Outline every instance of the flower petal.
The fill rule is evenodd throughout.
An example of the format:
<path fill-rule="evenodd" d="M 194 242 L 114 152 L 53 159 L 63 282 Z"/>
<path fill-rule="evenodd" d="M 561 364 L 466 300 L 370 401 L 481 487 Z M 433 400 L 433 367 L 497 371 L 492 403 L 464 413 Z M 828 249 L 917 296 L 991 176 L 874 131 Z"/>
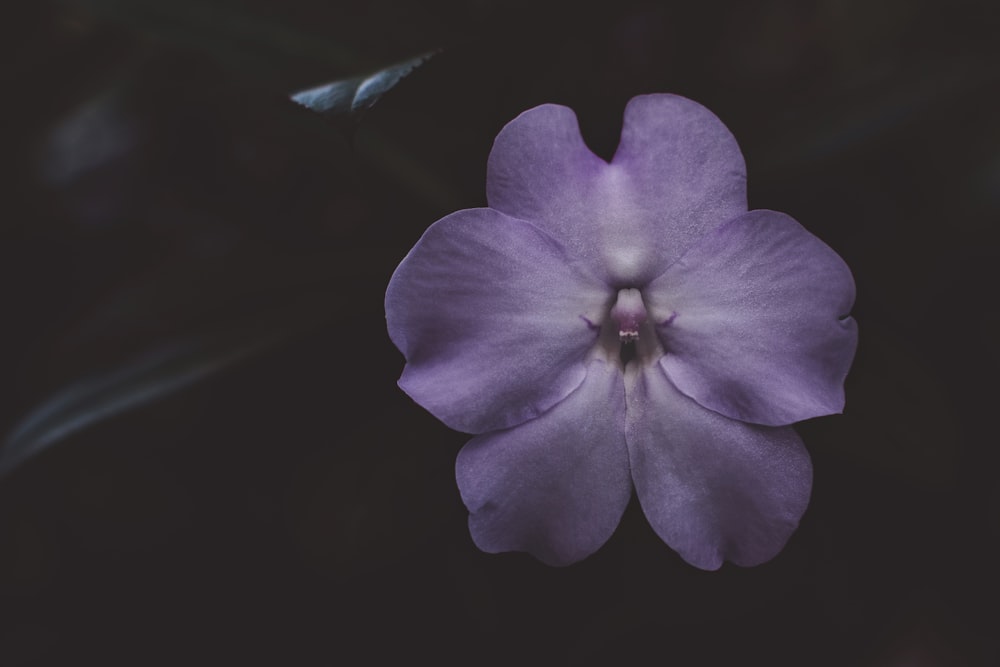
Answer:
<path fill-rule="evenodd" d="M 649 95 L 633 98 L 626 108 L 620 144 L 611 165 L 594 155 L 583 142 L 574 111 L 551 103 L 526 111 L 504 127 L 495 141 L 488 163 L 487 192 L 489 206 L 513 216 L 531 221 L 561 240 L 573 255 L 587 262 L 602 278 L 618 286 L 639 286 L 658 275 L 702 235 L 746 210 L 745 164 L 734 138 L 714 114 L 693 101 L 673 95 Z"/>
<path fill-rule="evenodd" d="M 745 567 L 771 560 L 782 548 L 808 505 L 813 471 L 808 454 L 792 427 L 765 427 L 732 420 L 702 407 L 678 391 L 656 365 L 639 370 L 630 365 L 626 377 L 627 406 L 626 434 L 633 478 L 640 504 L 655 532 L 688 563 L 705 570 L 719 569 L 724 559 Z"/>
<path fill-rule="evenodd" d="M 745 214 L 705 237 L 643 292 L 667 354 L 659 361 L 674 385 L 704 406 L 732 418 L 765 425 L 780 425 L 842 411 L 844 402 L 843 384 L 857 345 L 857 325 L 847 314 L 853 305 L 855 290 L 850 270 L 835 252 L 787 215 L 761 209 Z"/>
<path fill-rule="evenodd" d="M 566 565 L 585 558 L 603 545 L 613 533 L 632 495 L 624 433 L 625 401 L 622 372 L 614 365 L 593 359 L 581 387 L 546 414 L 510 430 L 474 437 L 460 452 L 456 463 L 457 479 L 462 497 L 470 512 L 469 527 L 477 547 L 487 552 L 526 551 L 548 565 Z"/>
<path fill-rule="evenodd" d="M 487 164 L 487 200 L 490 207 L 521 219 L 531 221 L 568 245 L 568 249 L 582 259 L 593 256 L 596 246 L 595 228 L 601 221 L 592 213 L 593 190 L 609 165 L 592 152 L 584 143 L 575 113 L 569 107 L 553 104 L 545 104 L 526 111 L 507 124 L 496 137 Z"/>
<path fill-rule="evenodd" d="M 387 290 L 385 307 L 390 337 L 408 360 L 399 384 L 413 399 L 453 429 L 475 433 L 511 427 L 542 414 L 574 390 L 586 374 L 584 358 L 597 339 L 596 328 L 613 297 L 605 287 L 571 266 L 558 242 L 531 225 L 489 209 L 469 209 L 452 214 L 432 225 L 395 271 Z"/>
<path fill-rule="evenodd" d="M 627 173 L 630 190 L 631 215 L 641 218 L 645 238 L 656 247 L 660 271 L 677 259 L 703 235 L 747 210 L 745 162 L 735 138 L 718 117 L 702 105 L 683 97 L 667 94 L 653 94 L 634 97 L 626 106 L 620 143 L 611 164 Z"/>

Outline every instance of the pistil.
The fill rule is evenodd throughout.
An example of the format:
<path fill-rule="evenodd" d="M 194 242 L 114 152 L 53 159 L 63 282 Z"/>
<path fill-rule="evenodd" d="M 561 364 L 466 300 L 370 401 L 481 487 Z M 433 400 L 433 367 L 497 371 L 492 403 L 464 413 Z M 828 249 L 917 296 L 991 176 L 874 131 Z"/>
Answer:
<path fill-rule="evenodd" d="M 640 327 L 647 320 L 647 313 L 642 300 L 641 294 L 638 289 L 627 288 L 619 290 L 616 302 L 610 312 L 611 317 L 618 326 L 619 340 L 624 343 L 630 343 L 638 340 Z"/>

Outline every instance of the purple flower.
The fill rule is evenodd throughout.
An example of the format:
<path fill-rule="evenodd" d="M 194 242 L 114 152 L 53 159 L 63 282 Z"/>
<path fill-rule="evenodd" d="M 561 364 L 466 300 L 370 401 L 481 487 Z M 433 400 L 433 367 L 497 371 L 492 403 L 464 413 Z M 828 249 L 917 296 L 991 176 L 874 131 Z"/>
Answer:
<path fill-rule="evenodd" d="M 484 552 L 525 551 L 553 566 L 574 563 L 596 551 L 613 533 L 634 491 L 654 531 L 687 562 L 702 569 L 717 569 L 725 559 L 746 567 L 767 561 L 782 549 L 808 504 L 812 477 L 811 459 L 790 423 L 843 410 L 843 383 L 855 351 L 858 331 L 848 314 L 854 301 L 854 281 L 842 258 L 786 214 L 765 210 L 747 211 L 745 162 L 733 136 L 713 113 L 686 98 L 661 94 L 634 97 L 626 107 L 620 144 L 610 164 L 585 147 L 571 109 L 547 104 L 524 112 L 500 131 L 488 160 L 487 208 L 459 210 L 432 225 L 395 271 L 385 296 L 389 334 L 408 360 L 399 384 L 413 399 L 453 429 L 478 434 L 457 455 L 457 479 L 474 541 Z"/>

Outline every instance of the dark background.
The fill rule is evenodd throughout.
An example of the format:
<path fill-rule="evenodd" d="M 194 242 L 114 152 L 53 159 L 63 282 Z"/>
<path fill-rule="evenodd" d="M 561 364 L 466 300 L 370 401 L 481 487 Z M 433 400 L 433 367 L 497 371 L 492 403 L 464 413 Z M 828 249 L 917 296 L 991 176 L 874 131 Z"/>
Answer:
<path fill-rule="evenodd" d="M 0 480 L 0 665 L 393 664 L 426 655 L 435 664 L 950 666 L 998 664 L 1000 497 L 997 445 L 1000 254 L 1000 28 L 990 2 L 909 0 L 558 3 L 508 2 L 92 0 L 18 4 L 0 22 L 0 169 L 0 430 L 11 435 L 30 411 L 68 395 L 21 444 L 47 433 L 54 444 L 17 466 Z M 747 158 L 751 207 L 787 211 L 841 254 L 855 273 L 861 343 L 848 383 L 846 413 L 798 425 L 816 466 L 812 503 L 786 550 L 765 566 L 703 572 L 686 565 L 653 534 L 634 501 L 609 544 L 581 564 L 553 570 L 521 554 L 483 555 L 471 543 L 451 467 L 465 436 L 447 430 L 394 387 L 403 361 L 386 336 L 381 300 L 392 269 L 428 225 L 453 209 L 484 205 L 485 160 L 502 125 L 530 106 L 555 101 L 577 110 L 587 142 L 606 158 L 613 153 L 627 99 L 645 92 L 677 92 L 707 105 L 733 130 Z M 368 72 L 433 49 L 442 50 L 359 117 L 327 120 L 286 100 L 295 90 Z"/>

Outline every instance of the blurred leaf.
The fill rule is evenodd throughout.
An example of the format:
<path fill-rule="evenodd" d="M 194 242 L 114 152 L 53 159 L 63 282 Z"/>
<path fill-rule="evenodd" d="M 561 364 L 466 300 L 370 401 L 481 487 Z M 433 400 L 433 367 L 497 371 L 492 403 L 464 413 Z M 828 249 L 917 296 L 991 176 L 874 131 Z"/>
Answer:
<path fill-rule="evenodd" d="M 334 252 L 315 258 L 297 257 L 297 262 L 232 257 L 223 269 L 211 270 L 198 264 L 175 265 L 103 300 L 74 327 L 65 332 L 66 343 L 49 350 L 50 360 L 67 377 L 79 379 L 50 394 L 14 426 L 0 450 L 0 477 L 31 457 L 86 428 L 185 389 L 216 374 L 344 316 L 378 317 L 381 311 L 381 285 L 389 268 L 367 249 L 358 246 L 350 251 L 355 263 Z M 372 288 L 339 289 L 353 279 Z"/>
<path fill-rule="evenodd" d="M 376 127 L 366 126 L 353 137 L 358 156 L 414 195 L 430 203 L 442 211 L 451 211 L 462 207 L 463 200 L 452 184 L 424 162 L 411 155 L 397 142 Z M 430 51 L 398 63 L 368 75 L 328 83 L 292 94 L 290 98 L 295 102 L 338 124 L 357 120 L 359 116 L 372 107 L 380 98 L 414 70 L 435 55 L 438 51 Z"/>
<path fill-rule="evenodd" d="M 7 328 L 15 333 L 3 369 L 8 380 L 0 422 L 0 475 L 80 431 L 192 386 L 329 319 L 369 303 L 380 309 L 384 282 L 392 270 L 393 254 L 384 253 L 385 236 L 364 224 L 371 218 L 369 190 L 385 193 L 386 185 L 359 174 L 342 133 L 330 132 L 318 116 L 278 96 L 232 81 L 210 63 L 169 53 L 151 58 L 72 110 L 39 147 L 37 164 L 46 197 L 31 201 L 29 223 L 17 246 L 6 244 L 5 268 L 32 287 L 19 302 L 7 299 L 13 319 L 31 326 Z M 379 234 L 379 248 L 365 251 L 365 239 Z"/>
<path fill-rule="evenodd" d="M 436 52 L 428 52 L 398 63 L 369 75 L 331 82 L 292 94 L 292 100 L 326 117 L 338 117 L 358 114 L 372 107 L 379 98 L 415 69 L 431 58 Z"/>
<path fill-rule="evenodd" d="M 90 376 L 56 393 L 25 417 L 7 438 L 0 453 L 0 476 L 9 473 L 12 469 L 56 443 L 91 425 L 171 394 L 249 358 L 286 339 L 296 328 L 273 328 L 237 331 L 223 336 L 195 338 L 129 360 L 116 368 Z"/>
<path fill-rule="evenodd" d="M 147 34 L 181 49 L 207 54 L 215 60 L 238 69 L 243 76 L 266 77 L 283 70 L 292 71 L 306 67 L 324 67 L 347 71 L 362 69 L 367 65 L 359 56 L 332 39 L 324 38 L 321 34 L 288 25 L 242 2 L 191 0 L 73 0 L 70 4 L 80 7 L 99 17 Z"/>

